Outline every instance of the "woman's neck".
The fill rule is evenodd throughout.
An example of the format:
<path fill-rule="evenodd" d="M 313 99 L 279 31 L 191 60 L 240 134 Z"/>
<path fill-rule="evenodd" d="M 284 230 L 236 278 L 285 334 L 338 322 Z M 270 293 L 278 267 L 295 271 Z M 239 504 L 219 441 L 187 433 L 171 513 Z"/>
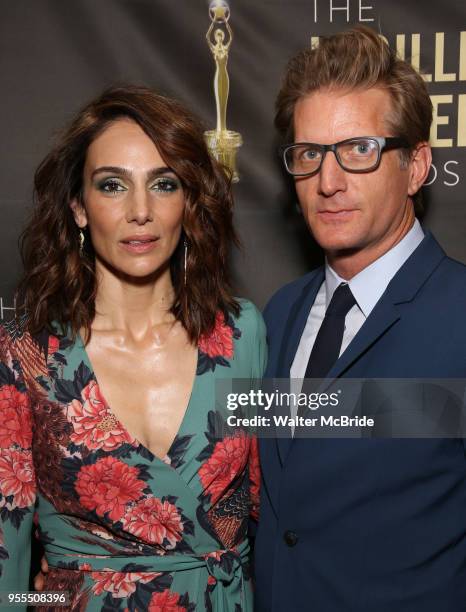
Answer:
<path fill-rule="evenodd" d="M 112 331 L 128 332 L 135 337 L 142 336 L 155 326 L 174 322 L 174 317 L 170 310 L 172 306 L 174 297 L 174 291 L 169 268 L 158 275 L 149 279 L 131 279 L 118 276 L 96 264 L 96 271 L 98 282 L 98 289 L 95 302 L 96 312 L 92 327 L 96 331 Z"/>

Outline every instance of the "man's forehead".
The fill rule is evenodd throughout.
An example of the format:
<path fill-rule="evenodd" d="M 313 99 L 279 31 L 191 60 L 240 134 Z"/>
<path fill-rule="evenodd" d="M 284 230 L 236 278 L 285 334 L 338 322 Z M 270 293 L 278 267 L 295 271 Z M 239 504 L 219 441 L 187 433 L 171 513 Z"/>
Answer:
<path fill-rule="evenodd" d="M 294 130 L 296 138 L 308 140 L 315 133 L 315 138 L 324 137 L 340 140 L 359 135 L 386 135 L 381 133 L 389 121 L 392 110 L 391 96 L 387 90 L 377 87 L 372 88 L 347 90 L 333 88 L 319 89 L 299 99 L 295 106 L 294 117 Z"/>

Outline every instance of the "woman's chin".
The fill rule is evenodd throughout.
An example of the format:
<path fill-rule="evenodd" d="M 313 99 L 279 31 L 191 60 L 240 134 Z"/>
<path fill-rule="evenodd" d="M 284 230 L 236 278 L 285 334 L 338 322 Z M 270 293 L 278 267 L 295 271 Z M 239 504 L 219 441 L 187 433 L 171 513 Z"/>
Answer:
<path fill-rule="evenodd" d="M 123 281 L 128 282 L 140 283 L 153 282 L 169 268 L 169 260 L 161 264 L 147 261 L 129 262 L 122 263 L 118 262 L 110 262 L 99 259 L 99 267 L 103 268 L 103 273 L 109 273 Z"/>

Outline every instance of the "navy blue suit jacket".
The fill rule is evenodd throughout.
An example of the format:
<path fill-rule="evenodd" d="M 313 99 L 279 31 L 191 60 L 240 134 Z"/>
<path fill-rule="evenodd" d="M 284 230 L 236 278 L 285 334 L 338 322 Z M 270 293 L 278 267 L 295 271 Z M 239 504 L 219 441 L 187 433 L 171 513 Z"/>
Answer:
<path fill-rule="evenodd" d="M 263 477 L 259 526 L 256 541 L 256 599 L 258 612 L 466 612 L 466 453 L 463 439 L 297 439 L 291 440 L 260 440 Z M 372 378 L 466 378 L 466 267 L 448 257 L 429 232 L 391 282 L 356 336 L 330 372 L 329 377 Z M 287 377 L 311 307 L 325 275 L 322 267 L 279 290 L 268 304 L 264 314 L 268 330 L 269 352 L 268 377 Z"/>

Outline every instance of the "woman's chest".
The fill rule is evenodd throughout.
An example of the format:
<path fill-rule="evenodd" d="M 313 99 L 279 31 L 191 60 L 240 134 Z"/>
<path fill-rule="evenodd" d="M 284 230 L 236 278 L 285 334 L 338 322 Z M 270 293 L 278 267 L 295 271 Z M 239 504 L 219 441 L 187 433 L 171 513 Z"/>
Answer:
<path fill-rule="evenodd" d="M 197 349 L 185 343 L 182 347 L 171 346 L 138 352 L 101 350 L 88 347 L 87 354 L 91 362 L 95 380 L 98 385 L 101 401 L 105 404 L 110 415 L 116 419 L 127 433 L 141 443 L 155 455 L 161 458 L 165 456 L 178 432 L 188 407 L 196 377 L 197 361 Z"/>

